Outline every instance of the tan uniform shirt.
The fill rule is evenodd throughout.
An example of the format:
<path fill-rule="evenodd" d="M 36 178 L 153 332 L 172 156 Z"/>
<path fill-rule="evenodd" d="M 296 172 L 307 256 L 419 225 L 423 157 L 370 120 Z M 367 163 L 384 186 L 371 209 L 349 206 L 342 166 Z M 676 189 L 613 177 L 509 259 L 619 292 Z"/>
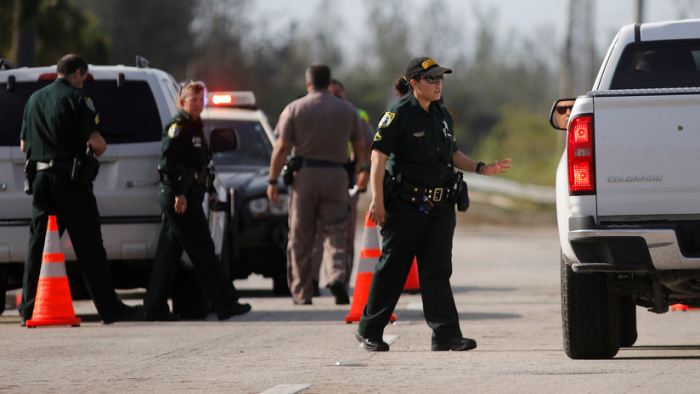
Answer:
<path fill-rule="evenodd" d="M 296 100 L 288 105 L 283 112 L 275 129 L 276 134 L 293 145 L 293 155 L 305 158 L 343 163 L 348 162 L 348 154 L 347 143 L 364 139 L 361 121 L 354 107 L 349 103 L 331 94 L 326 90 L 318 90 Z"/>

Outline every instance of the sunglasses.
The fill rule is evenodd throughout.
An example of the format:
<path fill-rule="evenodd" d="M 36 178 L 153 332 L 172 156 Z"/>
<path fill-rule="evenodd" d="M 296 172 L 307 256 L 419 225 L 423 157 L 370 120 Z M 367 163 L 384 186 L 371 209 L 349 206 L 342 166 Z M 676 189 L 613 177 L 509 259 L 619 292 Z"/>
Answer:
<path fill-rule="evenodd" d="M 444 78 L 445 77 L 442 75 L 437 76 L 423 76 L 415 79 L 421 80 L 425 80 L 427 83 L 431 84 L 435 84 L 439 81 L 440 82 L 442 82 Z"/>
<path fill-rule="evenodd" d="M 202 81 L 194 79 L 188 79 L 179 83 L 179 92 L 177 93 L 181 94 L 183 89 L 190 85 L 191 84 L 197 84 L 197 83 L 202 85 L 204 90 L 206 91 L 206 84 Z"/>
<path fill-rule="evenodd" d="M 559 115 L 565 115 L 567 112 L 571 110 L 573 106 L 560 106 L 555 108 Z"/>

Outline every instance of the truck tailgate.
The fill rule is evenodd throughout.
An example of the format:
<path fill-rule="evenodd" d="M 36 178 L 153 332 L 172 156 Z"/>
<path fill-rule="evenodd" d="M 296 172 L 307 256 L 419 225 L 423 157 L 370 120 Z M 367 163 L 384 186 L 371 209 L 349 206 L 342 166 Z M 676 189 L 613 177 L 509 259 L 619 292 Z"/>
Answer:
<path fill-rule="evenodd" d="M 597 212 L 599 216 L 635 216 L 692 214 L 700 214 L 700 94 L 676 95 L 594 97 L 595 164 L 597 193 Z"/>

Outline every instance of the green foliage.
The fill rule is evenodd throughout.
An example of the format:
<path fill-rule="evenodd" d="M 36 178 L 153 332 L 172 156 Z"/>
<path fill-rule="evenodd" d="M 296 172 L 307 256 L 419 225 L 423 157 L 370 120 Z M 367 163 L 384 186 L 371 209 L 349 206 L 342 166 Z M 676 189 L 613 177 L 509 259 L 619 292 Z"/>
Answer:
<path fill-rule="evenodd" d="M 60 57 L 68 53 L 82 54 L 91 64 L 106 63 L 109 55 L 109 39 L 101 29 L 95 16 L 70 0 L 0 0 L 0 57 L 4 57 L 16 62 L 16 66 L 42 66 L 55 64 Z M 16 41 L 20 43 L 19 47 L 14 47 Z"/>
<path fill-rule="evenodd" d="M 502 109 L 503 116 L 501 121 L 495 125 L 491 132 L 476 148 L 472 158 L 479 161 L 490 162 L 497 159 L 511 158 L 513 166 L 504 177 L 521 182 L 545 185 L 554 185 L 555 173 L 562 151 L 558 146 L 558 133 L 549 125 L 546 113 L 533 113 L 526 109 L 506 105 Z"/>
<path fill-rule="evenodd" d="M 64 55 L 70 53 L 80 54 L 92 64 L 103 64 L 108 61 L 109 49 L 108 39 L 98 26 L 97 19 L 92 15 L 74 6 L 67 0 L 57 0 L 44 3 L 39 10 L 36 20 L 37 32 L 37 52 L 36 65 L 53 65 Z"/>
<path fill-rule="evenodd" d="M 11 58 L 12 40 L 14 28 L 14 22 L 13 17 L 15 14 L 15 0 L 0 0 L 0 58 Z"/>

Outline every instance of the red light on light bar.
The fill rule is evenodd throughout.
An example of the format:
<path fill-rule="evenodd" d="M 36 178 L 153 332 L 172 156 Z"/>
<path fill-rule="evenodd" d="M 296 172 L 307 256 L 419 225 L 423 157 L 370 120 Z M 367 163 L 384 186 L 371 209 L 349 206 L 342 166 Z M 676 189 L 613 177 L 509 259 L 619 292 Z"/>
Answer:
<path fill-rule="evenodd" d="M 215 105 L 226 104 L 231 104 L 234 100 L 234 99 L 232 95 L 220 95 L 216 94 L 218 95 L 213 95 L 211 99 L 213 104 Z"/>

